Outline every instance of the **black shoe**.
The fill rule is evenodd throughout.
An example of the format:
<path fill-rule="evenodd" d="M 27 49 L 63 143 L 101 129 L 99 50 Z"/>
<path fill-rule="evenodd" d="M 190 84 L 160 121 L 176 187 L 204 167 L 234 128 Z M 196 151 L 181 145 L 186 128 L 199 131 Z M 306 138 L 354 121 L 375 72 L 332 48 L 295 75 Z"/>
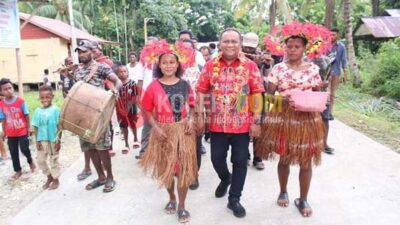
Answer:
<path fill-rule="evenodd" d="M 227 192 L 227 190 L 229 186 L 231 183 L 231 179 L 230 177 L 228 181 L 221 181 L 217 188 L 216 187 L 215 193 L 215 197 L 220 198 L 224 196 Z"/>
<path fill-rule="evenodd" d="M 136 155 L 135 158 L 138 159 L 138 160 L 143 158 L 144 152 L 140 152 L 139 155 Z"/>
<path fill-rule="evenodd" d="M 194 190 L 198 189 L 199 185 L 198 179 L 197 178 L 195 182 L 193 182 L 190 186 L 189 184 L 189 188 L 190 190 Z"/>
<path fill-rule="evenodd" d="M 265 167 L 264 163 L 261 161 L 253 161 L 253 166 L 258 170 L 263 170 Z"/>
<path fill-rule="evenodd" d="M 229 201 L 227 207 L 232 210 L 234 215 L 239 218 L 245 217 L 246 215 L 246 211 L 244 207 L 240 204 L 239 200 L 231 200 L 233 201 Z"/>
<path fill-rule="evenodd" d="M 332 120 L 330 121 L 334 120 L 334 118 L 332 114 L 329 114 L 329 120 Z"/>
<path fill-rule="evenodd" d="M 325 153 L 328 154 L 333 155 L 334 153 L 334 148 L 328 147 L 327 146 L 324 150 Z"/>

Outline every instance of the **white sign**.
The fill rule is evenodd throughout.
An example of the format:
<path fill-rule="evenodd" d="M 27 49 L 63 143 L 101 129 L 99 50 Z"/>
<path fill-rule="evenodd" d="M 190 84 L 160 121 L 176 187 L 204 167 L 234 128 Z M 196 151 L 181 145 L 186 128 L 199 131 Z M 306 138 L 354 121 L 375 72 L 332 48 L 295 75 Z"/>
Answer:
<path fill-rule="evenodd" d="M 17 0 L 0 0 L 0 48 L 20 48 L 20 27 L 18 11 Z"/>

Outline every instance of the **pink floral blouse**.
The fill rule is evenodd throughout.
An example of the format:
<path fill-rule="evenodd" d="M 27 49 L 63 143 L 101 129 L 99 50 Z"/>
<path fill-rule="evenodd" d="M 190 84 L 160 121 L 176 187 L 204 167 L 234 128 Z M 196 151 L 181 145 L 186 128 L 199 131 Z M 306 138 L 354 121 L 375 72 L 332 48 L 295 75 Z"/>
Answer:
<path fill-rule="evenodd" d="M 280 95 L 287 96 L 291 91 L 295 90 L 308 91 L 312 91 L 312 88 L 316 87 L 321 86 L 322 82 L 321 78 L 319 74 L 319 67 L 312 63 L 306 70 L 296 71 L 288 67 L 288 65 L 284 62 L 282 62 L 273 67 L 272 72 L 267 76 L 267 81 L 275 85 L 277 85 L 277 89 Z"/>

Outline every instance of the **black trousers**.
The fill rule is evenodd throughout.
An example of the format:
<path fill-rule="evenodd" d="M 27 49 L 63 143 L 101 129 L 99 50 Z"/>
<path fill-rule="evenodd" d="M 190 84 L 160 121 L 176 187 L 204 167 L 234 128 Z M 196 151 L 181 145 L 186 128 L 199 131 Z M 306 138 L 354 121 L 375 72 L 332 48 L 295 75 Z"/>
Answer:
<path fill-rule="evenodd" d="M 199 135 L 201 136 L 196 136 L 196 155 L 197 159 L 198 171 L 200 170 L 201 164 L 201 158 L 202 156 L 201 152 L 202 144 L 202 139 L 203 135 Z"/>
<path fill-rule="evenodd" d="M 219 177 L 222 181 L 228 181 L 231 175 L 228 169 L 226 158 L 230 146 L 231 148 L 231 163 L 233 164 L 232 168 L 232 181 L 229 192 L 229 200 L 240 200 L 241 195 L 245 181 L 247 173 L 247 161 L 249 153 L 249 144 L 250 138 L 248 133 L 235 134 L 225 133 L 211 132 L 211 158 L 213 166 Z"/>
<path fill-rule="evenodd" d="M 28 164 L 32 164 L 32 160 L 31 153 L 29 147 L 29 142 L 28 137 L 26 134 L 25 136 L 17 137 L 9 137 L 7 138 L 7 142 L 12 160 L 14 172 L 20 172 L 22 169 L 20 164 L 19 153 L 19 149 L 21 149 L 21 151 L 25 156 L 27 159 Z"/>

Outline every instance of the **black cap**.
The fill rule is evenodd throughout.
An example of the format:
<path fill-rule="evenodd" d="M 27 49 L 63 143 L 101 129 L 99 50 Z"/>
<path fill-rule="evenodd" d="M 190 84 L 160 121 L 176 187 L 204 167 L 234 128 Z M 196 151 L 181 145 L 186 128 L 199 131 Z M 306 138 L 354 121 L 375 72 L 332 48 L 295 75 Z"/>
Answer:
<path fill-rule="evenodd" d="M 76 51 L 80 50 L 85 51 L 92 50 L 94 46 L 93 47 L 92 41 L 88 40 L 82 40 L 78 42 L 78 45 L 76 49 L 74 50 Z"/>

